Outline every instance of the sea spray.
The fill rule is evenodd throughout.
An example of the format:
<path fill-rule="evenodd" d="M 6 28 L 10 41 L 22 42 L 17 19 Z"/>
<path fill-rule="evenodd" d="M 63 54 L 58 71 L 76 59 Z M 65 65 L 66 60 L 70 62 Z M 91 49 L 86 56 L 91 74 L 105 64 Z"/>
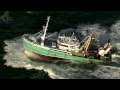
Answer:
<path fill-rule="evenodd" d="M 90 64 L 79 64 L 71 62 L 72 63 L 52 63 L 41 61 L 38 63 L 33 61 L 28 58 L 27 57 L 24 53 L 24 49 L 22 43 L 22 39 L 21 37 L 17 37 L 15 38 L 10 40 L 6 40 L 4 41 L 6 45 L 4 48 L 7 53 L 4 57 L 4 61 L 5 59 L 6 61 L 5 65 L 10 66 L 14 68 L 23 68 L 30 69 L 43 70 L 48 73 L 51 78 L 56 79 L 83 79 L 100 78 L 111 79 L 120 78 L 120 69 L 119 67 L 114 65 L 115 66 L 110 66 L 98 65 L 97 67 L 93 67 L 91 70 L 90 67 L 91 67 Z M 112 40 L 112 44 L 118 48 L 118 53 L 119 51 L 119 39 L 117 38 L 120 38 L 119 34 L 120 22 L 118 21 L 109 28 L 103 27 L 99 24 L 89 25 L 78 25 L 77 31 L 82 31 L 84 33 L 85 29 L 86 30 L 94 31 L 97 39 L 99 39 L 99 42 L 102 43 L 106 42 L 110 37 Z M 115 57 L 119 57 L 119 54 L 115 53 L 114 56 Z M 114 62 L 116 61 L 114 58 Z M 67 29 L 65 30 L 70 30 L 68 29 Z M 109 30 L 110 28 L 110 32 Z"/>

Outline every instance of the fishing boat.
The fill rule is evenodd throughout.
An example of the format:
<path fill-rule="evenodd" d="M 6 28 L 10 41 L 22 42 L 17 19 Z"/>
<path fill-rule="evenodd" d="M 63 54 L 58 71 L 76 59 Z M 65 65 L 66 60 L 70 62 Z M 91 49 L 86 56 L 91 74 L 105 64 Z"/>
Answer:
<path fill-rule="evenodd" d="M 33 34 L 25 34 L 22 36 L 24 49 L 25 49 L 25 54 L 29 57 L 30 57 L 41 60 L 54 61 L 72 61 L 85 62 L 89 62 L 91 61 L 96 62 L 100 62 L 107 61 L 105 60 L 111 61 L 111 56 L 110 51 L 112 47 L 110 43 L 111 42 L 108 42 L 102 47 L 97 44 L 96 41 L 94 33 L 92 32 L 87 33 L 86 36 L 80 35 L 81 34 L 74 31 L 65 33 L 56 32 L 51 34 L 51 33 L 46 32 L 48 31 L 48 25 L 50 20 L 50 16 L 48 16 L 47 19 L 46 25 L 42 27 L 44 28 L 40 32 Z"/>

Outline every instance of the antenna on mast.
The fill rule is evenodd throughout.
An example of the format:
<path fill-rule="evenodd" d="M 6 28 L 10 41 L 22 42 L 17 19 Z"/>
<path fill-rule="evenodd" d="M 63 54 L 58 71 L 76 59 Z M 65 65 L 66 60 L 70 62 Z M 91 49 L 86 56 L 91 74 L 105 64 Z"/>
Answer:
<path fill-rule="evenodd" d="M 43 26 L 43 28 L 44 32 L 42 38 L 41 36 L 42 43 L 41 41 L 41 46 L 44 46 L 44 42 L 47 30 L 48 30 L 48 24 L 50 19 L 50 15 L 49 17 L 48 15 L 47 20 L 46 26 Z"/>

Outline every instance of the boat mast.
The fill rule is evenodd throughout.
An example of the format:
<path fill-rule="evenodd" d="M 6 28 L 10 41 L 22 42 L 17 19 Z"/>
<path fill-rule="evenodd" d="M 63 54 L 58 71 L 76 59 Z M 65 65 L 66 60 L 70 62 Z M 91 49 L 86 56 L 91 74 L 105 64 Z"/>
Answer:
<path fill-rule="evenodd" d="M 44 32 L 42 38 L 41 36 L 42 43 L 41 41 L 41 46 L 44 46 L 44 42 L 46 34 L 48 28 L 48 24 L 50 19 L 50 15 L 49 17 L 48 15 L 47 20 L 46 26 L 43 26 L 43 28 Z"/>

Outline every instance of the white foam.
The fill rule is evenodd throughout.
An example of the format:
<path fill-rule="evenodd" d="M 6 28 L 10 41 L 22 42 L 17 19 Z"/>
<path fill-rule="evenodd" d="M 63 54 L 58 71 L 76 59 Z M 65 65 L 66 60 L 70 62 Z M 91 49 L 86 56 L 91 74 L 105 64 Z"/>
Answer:
<path fill-rule="evenodd" d="M 120 68 L 118 67 L 112 66 L 108 66 L 110 67 L 100 65 L 96 70 L 89 70 L 78 67 L 81 65 L 79 64 L 72 63 L 62 64 L 51 63 L 41 62 L 34 62 L 27 58 L 25 54 L 23 53 L 24 51 L 22 43 L 22 39 L 20 37 L 9 40 L 6 40 L 4 41 L 6 45 L 4 48 L 7 53 L 4 57 L 4 58 L 6 61 L 5 65 L 10 66 L 14 68 L 23 68 L 30 69 L 43 70 L 48 73 L 51 78 L 56 79 L 82 79 L 84 78 L 89 79 L 93 77 L 91 76 L 94 76 L 98 78 L 115 78 L 119 78 L 120 80 Z M 78 30 L 90 30 L 95 32 L 97 37 L 98 38 L 99 38 L 101 42 L 105 42 L 108 38 L 111 38 L 114 46 L 116 46 L 118 49 L 119 51 L 120 47 L 120 39 L 119 41 L 120 35 L 119 29 L 120 27 L 120 21 L 118 21 L 110 27 L 110 28 L 112 32 L 108 32 L 108 29 L 99 25 L 100 24 L 88 25 L 78 25 L 77 31 Z M 116 57 L 120 57 L 117 53 L 112 56 Z"/>
<path fill-rule="evenodd" d="M 30 14 L 34 12 L 31 11 L 27 11 L 26 13 Z"/>

